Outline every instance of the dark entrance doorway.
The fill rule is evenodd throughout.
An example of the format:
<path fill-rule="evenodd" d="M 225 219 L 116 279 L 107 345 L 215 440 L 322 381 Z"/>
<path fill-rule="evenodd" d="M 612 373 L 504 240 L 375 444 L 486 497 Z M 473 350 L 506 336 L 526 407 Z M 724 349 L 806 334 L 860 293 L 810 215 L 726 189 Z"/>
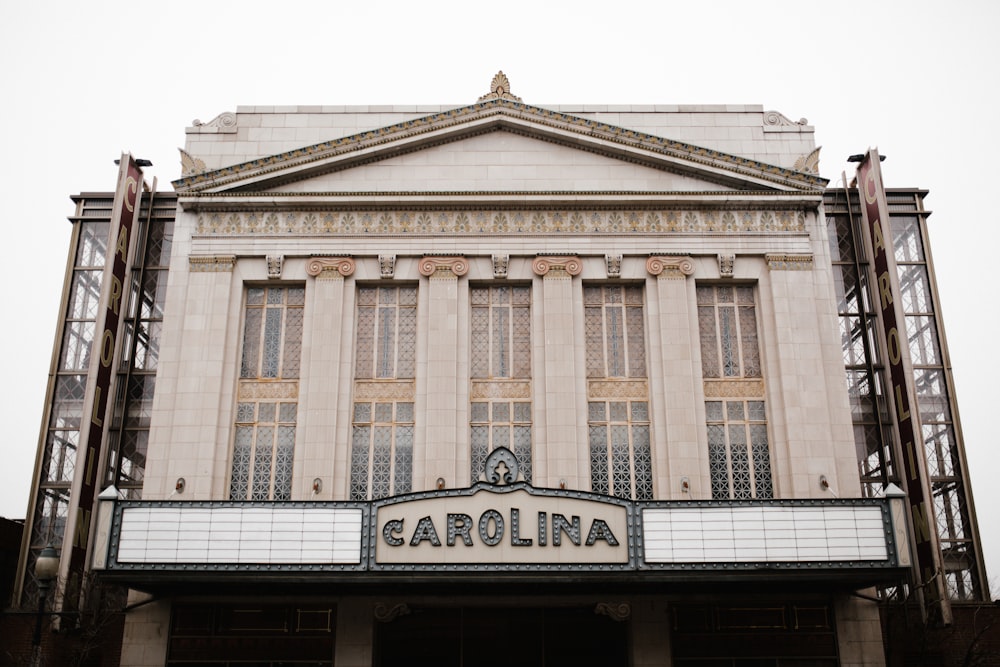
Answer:
<path fill-rule="evenodd" d="M 376 625 L 374 665 L 381 667 L 410 664 L 432 664 L 438 667 L 504 667 L 514 664 L 524 667 L 578 667 L 590 665 L 605 667 L 626 667 L 628 663 L 627 622 L 617 622 L 606 616 L 596 614 L 592 606 L 585 608 L 419 608 L 390 622 Z"/>

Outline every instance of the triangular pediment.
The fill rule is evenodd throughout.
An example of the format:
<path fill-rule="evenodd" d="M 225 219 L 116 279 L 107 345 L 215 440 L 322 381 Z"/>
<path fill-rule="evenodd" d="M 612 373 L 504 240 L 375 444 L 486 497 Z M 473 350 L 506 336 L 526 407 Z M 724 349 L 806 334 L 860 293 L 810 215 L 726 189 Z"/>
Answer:
<path fill-rule="evenodd" d="M 256 195 L 268 193 L 281 196 L 332 193 L 528 193 L 747 192 L 783 194 L 814 192 L 823 188 L 827 181 L 813 174 L 802 173 L 729 154 L 499 98 L 448 111 L 212 171 L 189 175 L 174 182 L 176 191 L 190 195 Z"/>

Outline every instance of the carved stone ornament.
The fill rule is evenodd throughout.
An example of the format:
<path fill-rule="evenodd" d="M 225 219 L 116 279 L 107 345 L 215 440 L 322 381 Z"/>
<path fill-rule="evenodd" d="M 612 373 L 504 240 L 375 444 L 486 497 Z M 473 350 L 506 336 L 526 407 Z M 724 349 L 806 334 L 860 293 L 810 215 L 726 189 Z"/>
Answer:
<path fill-rule="evenodd" d="M 394 273 L 396 260 L 396 254 L 388 255 L 384 255 L 380 254 L 379 257 L 380 277 L 384 279 L 391 279 L 394 277 Z"/>
<path fill-rule="evenodd" d="M 790 254 L 766 254 L 765 257 L 769 270 L 811 270 L 813 267 L 813 256 L 809 254 L 802 254 L 798 255 Z"/>
<path fill-rule="evenodd" d="M 229 272 L 233 270 L 236 262 L 235 256 L 231 255 L 223 256 L 189 256 L 189 269 L 192 273 L 197 272 Z"/>
<path fill-rule="evenodd" d="M 271 279 L 278 279 L 281 277 L 283 266 L 283 255 L 266 255 L 268 278 Z"/>
<path fill-rule="evenodd" d="M 393 621 L 401 616 L 409 615 L 411 610 L 406 603 L 400 603 L 391 606 L 384 603 L 377 603 L 374 609 L 374 616 L 376 620 L 383 623 L 387 623 Z"/>
<path fill-rule="evenodd" d="M 622 255 L 620 253 L 616 255 L 605 255 L 605 259 L 607 274 L 607 278 L 620 278 L 621 274 Z"/>
<path fill-rule="evenodd" d="M 663 275 L 666 278 L 678 278 L 682 279 L 694 273 L 694 265 L 690 257 L 676 256 L 652 256 L 647 259 L 646 266 L 647 272 L 654 276 L 659 276 Z"/>
<path fill-rule="evenodd" d="M 718 260 L 720 276 L 726 278 L 732 278 L 734 274 L 735 254 L 718 254 Z"/>
<path fill-rule="evenodd" d="M 203 160 L 193 157 L 182 148 L 178 148 L 181 156 L 181 176 L 189 176 L 205 172 L 207 168 Z"/>
<path fill-rule="evenodd" d="M 541 276 L 545 276 L 551 272 L 555 275 L 560 274 L 571 276 L 575 276 L 580 274 L 582 270 L 582 264 L 578 257 L 574 256 L 538 256 L 532 263 L 532 268 L 535 274 Z"/>
<path fill-rule="evenodd" d="M 630 603 L 622 602 L 620 603 L 598 603 L 595 607 L 595 614 L 608 616 L 615 621 L 622 622 L 628 620 L 631 615 L 631 608 Z"/>
<path fill-rule="evenodd" d="M 764 113 L 764 125 L 769 126 L 804 126 L 808 124 L 807 118 L 801 118 L 797 121 L 793 121 L 781 113 L 773 110 Z"/>
<path fill-rule="evenodd" d="M 191 124 L 195 127 L 204 128 L 217 128 L 220 133 L 232 133 L 237 131 L 237 117 L 235 113 L 231 112 L 223 112 L 210 121 L 204 123 L 198 119 L 194 119 Z"/>
<path fill-rule="evenodd" d="M 495 485 L 504 485 L 512 483 L 518 479 L 519 467 L 515 454 L 505 447 L 498 447 L 492 451 L 485 461 L 484 472 L 486 481 Z"/>
<path fill-rule="evenodd" d="M 807 155 L 799 157 L 794 164 L 794 169 L 800 172 L 814 174 L 819 174 L 819 158 L 821 147 L 817 147 Z"/>
<path fill-rule="evenodd" d="M 446 257 L 428 256 L 421 259 L 418 268 L 420 274 L 424 276 L 433 276 L 438 273 L 445 274 L 444 277 L 459 277 L 465 275 L 469 269 L 469 262 L 463 257 Z"/>
<path fill-rule="evenodd" d="M 356 264 L 354 260 L 348 257 L 315 257 L 310 260 L 307 266 L 307 274 L 315 277 L 322 278 L 345 277 L 352 275 L 356 269 Z"/>
<path fill-rule="evenodd" d="M 507 254 L 492 254 L 493 273 L 495 279 L 504 279 L 508 277 L 509 255 Z"/>
<path fill-rule="evenodd" d="M 478 102 L 482 102 L 500 99 L 522 102 L 521 98 L 510 94 L 510 84 L 508 78 L 501 70 L 493 78 L 490 87 L 490 93 L 479 98 Z"/>

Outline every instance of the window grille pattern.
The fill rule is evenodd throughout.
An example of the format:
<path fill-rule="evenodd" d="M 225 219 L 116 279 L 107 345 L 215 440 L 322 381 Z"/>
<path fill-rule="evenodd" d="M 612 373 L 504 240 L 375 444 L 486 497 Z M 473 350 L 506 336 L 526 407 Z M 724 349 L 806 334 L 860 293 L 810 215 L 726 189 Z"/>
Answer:
<path fill-rule="evenodd" d="M 355 379 L 369 379 L 414 378 L 415 363 L 417 287 L 362 286 L 358 291 Z"/>
<path fill-rule="evenodd" d="M 384 286 L 358 287 L 355 350 L 355 392 L 362 388 L 365 401 L 355 400 L 353 410 L 349 493 L 352 500 L 369 500 L 412 491 L 412 479 L 414 423 L 413 382 L 404 382 L 413 379 L 415 370 L 417 286 Z"/>
<path fill-rule="evenodd" d="M 414 404 L 410 402 L 356 402 L 354 406 L 352 430 L 350 500 L 371 500 L 410 492 L 412 487 L 413 444 L 414 430 Z"/>
<path fill-rule="evenodd" d="M 648 396 L 644 326 L 644 293 L 641 285 L 602 284 L 584 286 L 584 318 L 587 379 L 602 381 L 588 383 L 588 425 L 592 491 L 622 498 L 652 499 L 653 493 Z"/>
<path fill-rule="evenodd" d="M 589 401 L 588 406 L 588 423 L 592 486 L 592 491 L 625 499 L 646 500 L 653 498 L 653 490 L 648 401 Z"/>
<path fill-rule="evenodd" d="M 471 360 L 473 378 L 529 378 L 531 373 L 530 360 L 530 286 L 489 286 L 485 287 L 473 287 L 470 294 L 472 303 L 471 322 L 472 333 Z"/>
<path fill-rule="evenodd" d="M 490 452 L 499 447 L 505 447 L 511 450 L 517 459 L 520 472 L 525 482 L 532 483 L 531 430 L 531 402 L 494 400 L 494 401 L 474 401 L 471 405 L 471 448 L 470 469 L 472 482 L 477 481 L 483 473 L 486 460 Z"/>
<path fill-rule="evenodd" d="M 773 497 L 765 409 L 763 401 L 738 401 L 707 401 L 705 405 L 708 435 L 712 493 L 713 499 L 767 499 Z"/>
<path fill-rule="evenodd" d="M 254 287 L 247 289 L 243 350 L 241 368 L 241 378 L 271 379 L 284 378 L 298 378 L 300 362 L 304 297 L 305 288 Z"/>
<path fill-rule="evenodd" d="M 762 378 L 756 319 L 755 289 L 748 285 L 698 285 L 696 289 L 703 373 L 706 385 L 712 382 L 728 384 L 728 392 L 735 400 L 706 402 L 706 423 L 713 499 L 772 498 L 773 494 L 772 479 L 764 400 L 750 400 L 750 384 L 742 381 Z"/>
<path fill-rule="evenodd" d="M 296 401 L 261 400 L 239 401 L 235 423 L 230 498 L 234 500 L 287 500 L 291 498 L 292 470 L 297 418 Z M 277 287 L 251 287 L 247 289 L 244 319 L 244 333 L 240 372 L 242 388 L 277 380 L 297 380 L 299 373 L 305 292 L 303 287 Z"/>
<path fill-rule="evenodd" d="M 292 468 L 296 423 L 297 404 L 293 402 L 240 402 L 237 407 L 232 479 L 230 487 L 230 498 L 234 500 L 289 500 L 291 496 Z"/>
<path fill-rule="evenodd" d="M 616 285 L 591 285 L 584 287 L 585 327 L 587 358 L 587 376 L 593 378 L 646 378 L 643 303 L 643 290 L 641 286 Z"/>
<path fill-rule="evenodd" d="M 703 369 L 703 378 L 760 378 L 761 374 L 755 310 L 754 288 L 750 286 L 721 286 L 701 285 L 696 288 Z"/>

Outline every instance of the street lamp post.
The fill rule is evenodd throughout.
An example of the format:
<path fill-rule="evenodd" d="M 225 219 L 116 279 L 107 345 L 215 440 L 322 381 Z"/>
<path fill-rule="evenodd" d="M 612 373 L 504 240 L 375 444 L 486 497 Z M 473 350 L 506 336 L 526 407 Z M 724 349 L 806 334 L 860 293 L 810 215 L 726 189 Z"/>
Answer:
<path fill-rule="evenodd" d="M 42 625 L 45 612 L 45 602 L 49 588 L 58 575 L 59 567 L 59 554 L 50 543 L 39 554 L 35 563 L 35 577 L 38 588 L 38 609 L 32 643 L 32 665 L 36 667 L 40 664 L 41 652 L 41 641 Z"/>

